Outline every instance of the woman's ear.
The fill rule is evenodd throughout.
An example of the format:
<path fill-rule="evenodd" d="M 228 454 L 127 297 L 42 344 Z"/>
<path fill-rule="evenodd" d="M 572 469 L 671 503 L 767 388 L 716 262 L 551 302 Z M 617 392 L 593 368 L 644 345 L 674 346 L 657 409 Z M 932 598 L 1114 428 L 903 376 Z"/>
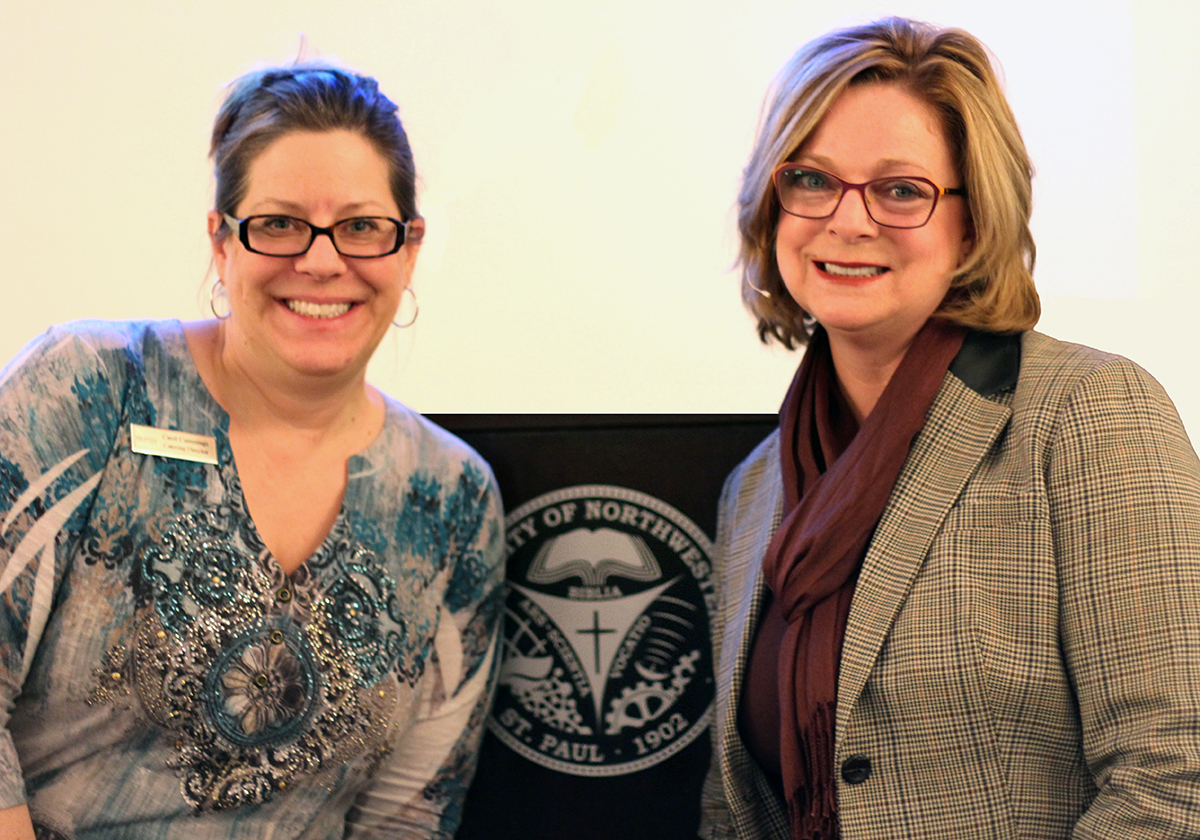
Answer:
<path fill-rule="evenodd" d="M 425 232 L 425 219 L 417 218 L 410 221 L 406 232 L 405 241 L 402 252 L 404 263 L 406 279 L 406 286 L 411 280 L 411 276 Z"/>
<path fill-rule="evenodd" d="M 228 258 L 228 251 L 233 239 L 233 233 L 225 224 L 224 215 L 218 211 L 212 210 L 207 213 L 207 225 L 213 257 L 218 277 L 224 278 L 225 268 Z M 223 226 L 225 231 L 221 233 Z"/>
<path fill-rule="evenodd" d="M 965 221 L 959 259 L 957 264 L 960 266 L 965 262 L 968 256 L 974 248 L 975 244 L 975 228 L 969 212 Z"/>

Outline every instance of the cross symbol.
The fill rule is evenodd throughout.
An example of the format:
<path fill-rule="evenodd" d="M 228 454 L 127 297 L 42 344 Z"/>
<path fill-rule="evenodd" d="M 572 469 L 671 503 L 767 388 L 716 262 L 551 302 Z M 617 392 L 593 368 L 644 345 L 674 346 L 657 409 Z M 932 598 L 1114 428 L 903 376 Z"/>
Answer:
<path fill-rule="evenodd" d="M 600 628 L 599 623 L 599 617 L 598 610 L 594 610 L 593 615 L 593 624 L 591 628 L 583 629 L 578 629 L 576 633 L 593 635 L 595 663 L 595 670 L 598 675 L 600 672 L 600 647 L 599 643 L 601 634 L 615 633 L 615 629 Z"/>

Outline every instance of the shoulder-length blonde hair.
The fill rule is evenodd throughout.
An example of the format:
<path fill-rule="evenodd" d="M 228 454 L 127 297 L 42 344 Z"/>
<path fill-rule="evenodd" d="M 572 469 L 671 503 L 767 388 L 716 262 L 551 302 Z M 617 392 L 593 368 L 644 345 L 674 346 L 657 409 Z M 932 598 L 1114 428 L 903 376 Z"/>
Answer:
<path fill-rule="evenodd" d="M 738 204 L 743 301 L 758 319 L 758 334 L 765 343 L 773 337 L 790 349 L 808 341 L 807 315 L 786 291 L 775 258 L 775 237 L 780 212 L 771 174 L 806 142 L 838 96 L 850 85 L 874 82 L 896 83 L 932 107 L 940 116 L 952 156 L 964 185 L 974 246 L 953 277 L 951 289 L 935 314 L 971 328 L 994 332 L 1014 332 L 1032 328 L 1040 314 L 1040 303 L 1032 278 L 1036 250 L 1029 227 L 1032 168 L 1019 131 L 984 45 L 961 29 L 943 29 L 907 19 L 894 17 L 826 34 L 801 48 L 780 71 L 768 93 L 753 152 L 745 169 Z"/>

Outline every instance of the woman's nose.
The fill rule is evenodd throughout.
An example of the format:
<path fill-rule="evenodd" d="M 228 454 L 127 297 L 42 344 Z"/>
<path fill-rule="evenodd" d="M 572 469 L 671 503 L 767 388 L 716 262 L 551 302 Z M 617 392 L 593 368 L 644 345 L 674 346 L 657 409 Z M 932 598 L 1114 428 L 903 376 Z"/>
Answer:
<path fill-rule="evenodd" d="M 297 258 L 296 267 L 299 271 L 321 276 L 326 276 L 339 273 L 345 269 L 344 259 L 335 247 L 330 233 L 322 231 L 316 234 L 309 248 L 304 254 Z"/>
<path fill-rule="evenodd" d="M 826 221 L 828 231 L 849 240 L 876 235 L 879 227 L 871 217 L 867 207 L 867 198 L 864 190 L 859 187 L 846 189 L 840 197 L 832 215 Z"/>

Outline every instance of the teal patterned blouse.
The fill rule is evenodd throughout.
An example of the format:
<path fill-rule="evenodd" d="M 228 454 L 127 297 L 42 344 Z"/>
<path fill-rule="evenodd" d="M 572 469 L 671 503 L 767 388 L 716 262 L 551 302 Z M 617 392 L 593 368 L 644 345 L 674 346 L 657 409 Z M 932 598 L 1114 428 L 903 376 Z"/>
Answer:
<path fill-rule="evenodd" d="M 264 545 L 248 515 L 228 437 L 228 416 L 207 391 L 193 364 L 179 322 L 78 322 L 49 330 L 0 373 L 0 808 L 28 802 L 39 838 L 156 840 L 226 838 L 451 837 L 457 825 L 493 687 L 503 568 L 502 511 L 488 466 L 462 442 L 390 399 L 383 431 L 369 447 L 351 459 L 343 506 L 328 538 L 298 570 L 286 575 Z M 132 452 L 130 425 L 188 432 L 214 441 L 217 464 Z"/>

